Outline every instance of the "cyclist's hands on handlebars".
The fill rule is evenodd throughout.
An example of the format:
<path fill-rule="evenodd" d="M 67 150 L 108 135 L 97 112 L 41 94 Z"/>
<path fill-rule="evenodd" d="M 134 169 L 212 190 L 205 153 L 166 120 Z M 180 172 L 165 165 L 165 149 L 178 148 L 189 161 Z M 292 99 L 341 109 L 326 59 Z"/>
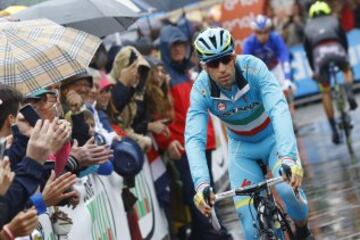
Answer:
<path fill-rule="evenodd" d="M 206 185 L 201 188 L 200 187 L 194 197 L 194 201 L 195 205 L 202 214 L 208 217 L 210 217 L 211 212 L 211 208 L 215 203 L 215 195 L 211 187 L 207 185 Z"/>
<path fill-rule="evenodd" d="M 282 160 L 282 164 L 281 166 L 280 173 L 283 177 L 285 181 L 287 181 L 296 191 L 301 186 L 303 177 L 303 170 L 301 164 L 298 163 L 294 160 L 286 158 L 287 159 Z"/>

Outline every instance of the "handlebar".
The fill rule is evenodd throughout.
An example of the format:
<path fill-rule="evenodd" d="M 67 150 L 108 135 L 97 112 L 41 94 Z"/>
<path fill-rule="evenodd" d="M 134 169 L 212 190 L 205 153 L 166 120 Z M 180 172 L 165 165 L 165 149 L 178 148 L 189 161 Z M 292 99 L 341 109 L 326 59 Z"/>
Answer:
<path fill-rule="evenodd" d="M 283 182 L 283 178 L 280 176 L 281 177 L 277 177 L 269 179 L 259 183 L 244 187 L 239 187 L 241 188 L 234 189 L 220 193 L 215 194 L 215 202 L 221 201 L 221 200 L 232 197 L 236 196 L 251 195 L 251 194 L 262 190 L 265 189 L 270 186 L 278 184 Z"/>

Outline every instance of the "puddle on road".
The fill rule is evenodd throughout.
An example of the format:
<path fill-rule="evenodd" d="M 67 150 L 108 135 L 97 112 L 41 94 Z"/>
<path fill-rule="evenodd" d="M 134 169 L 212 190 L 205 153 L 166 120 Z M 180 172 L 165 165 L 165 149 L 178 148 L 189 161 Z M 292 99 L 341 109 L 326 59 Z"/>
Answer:
<path fill-rule="evenodd" d="M 336 146 L 332 145 L 328 138 L 329 134 L 328 131 L 322 134 L 315 131 L 305 131 L 299 134 L 302 142 L 305 146 L 301 150 L 307 161 L 304 167 L 307 175 L 304 180 L 304 188 L 307 194 L 310 210 L 309 221 L 316 239 L 324 239 L 328 240 L 337 239 L 360 239 L 360 190 L 359 165 L 355 166 L 351 163 L 350 157 L 345 146 Z M 325 129 L 317 127 L 306 126 L 307 129 Z M 357 151 L 357 156 L 360 156 L 359 148 L 355 148 Z M 317 123 L 321 125 L 326 123 Z M 356 146 L 359 143 L 355 142 Z"/>

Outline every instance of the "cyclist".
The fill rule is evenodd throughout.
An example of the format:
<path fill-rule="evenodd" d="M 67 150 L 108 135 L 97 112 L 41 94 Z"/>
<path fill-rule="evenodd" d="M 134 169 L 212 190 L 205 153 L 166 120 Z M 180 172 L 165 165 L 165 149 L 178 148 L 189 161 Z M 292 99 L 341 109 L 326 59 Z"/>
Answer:
<path fill-rule="evenodd" d="M 273 73 L 280 84 L 288 102 L 293 121 L 295 116 L 295 108 L 293 99 L 293 95 L 295 90 L 295 85 L 292 83 L 291 78 L 290 57 L 288 49 L 282 36 L 275 31 L 271 31 L 272 23 L 271 19 L 263 15 L 257 15 L 250 25 L 254 33 L 245 39 L 243 49 L 243 54 L 248 54 L 253 55 L 261 59 L 267 66 L 269 70 Z"/>
<path fill-rule="evenodd" d="M 299 191 L 303 198 L 306 198 L 304 192 L 299 188 L 302 182 L 303 172 L 300 161 L 288 106 L 279 84 L 263 62 L 257 58 L 249 55 L 235 55 L 233 39 L 225 28 L 208 28 L 199 34 L 194 42 L 194 46 L 204 68 L 193 85 L 190 97 L 190 106 L 187 114 L 185 134 L 185 147 L 189 162 L 196 193 L 194 201 L 199 210 L 205 215 L 209 216 L 214 195 L 212 192 L 210 205 L 203 193 L 211 192 L 209 174 L 205 154 L 208 111 L 221 119 L 227 127 L 227 132 L 229 140 L 229 174 L 232 187 L 239 187 L 265 180 L 264 176 L 257 161 L 260 160 L 268 166 L 274 176 L 279 176 L 279 169 L 283 163 L 288 165 L 292 170 L 291 186 Z M 295 222 L 297 227 L 296 236 L 300 239 L 312 239 L 307 224 L 308 208 L 306 200 L 300 201 L 295 197 L 293 189 L 285 182 L 276 186 L 279 194 L 286 206 L 289 214 Z M 248 206 L 250 199 L 244 196 L 236 196 L 234 200 L 247 239 L 258 238 Z"/>
<path fill-rule="evenodd" d="M 348 44 L 345 31 L 341 27 L 336 17 L 331 15 L 331 9 L 328 4 L 322 1 L 317 1 L 310 6 L 309 13 L 310 20 L 308 22 L 305 27 L 305 35 L 304 46 L 307 57 L 311 67 L 314 73 L 313 77 L 319 84 L 322 97 L 323 106 L 332 130 L 332 141 L 336 144 L 340 143 L 340 138 L 334 118 L 334 112 L 332 102 L 329 72 L 329 63 L 334 62 L 343 72 L 345 80 L 345 88 L 348 98 L 349 105 L 351 110 L 355 110 L 357 106 L 352 89 L 353 76 L 349 61 L 347 56 Z"/>

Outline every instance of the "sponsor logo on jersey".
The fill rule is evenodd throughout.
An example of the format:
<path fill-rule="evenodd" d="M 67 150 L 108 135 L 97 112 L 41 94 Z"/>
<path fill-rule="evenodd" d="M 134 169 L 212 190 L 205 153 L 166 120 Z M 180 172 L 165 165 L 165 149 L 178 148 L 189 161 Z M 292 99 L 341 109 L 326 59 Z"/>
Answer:
<path fill-rule="evenodd" d="M 223 102 L 219 102 L 217 105 L 217 109 L 220 111 L 225 111 L 226 107 L 226 104 Z"/>

